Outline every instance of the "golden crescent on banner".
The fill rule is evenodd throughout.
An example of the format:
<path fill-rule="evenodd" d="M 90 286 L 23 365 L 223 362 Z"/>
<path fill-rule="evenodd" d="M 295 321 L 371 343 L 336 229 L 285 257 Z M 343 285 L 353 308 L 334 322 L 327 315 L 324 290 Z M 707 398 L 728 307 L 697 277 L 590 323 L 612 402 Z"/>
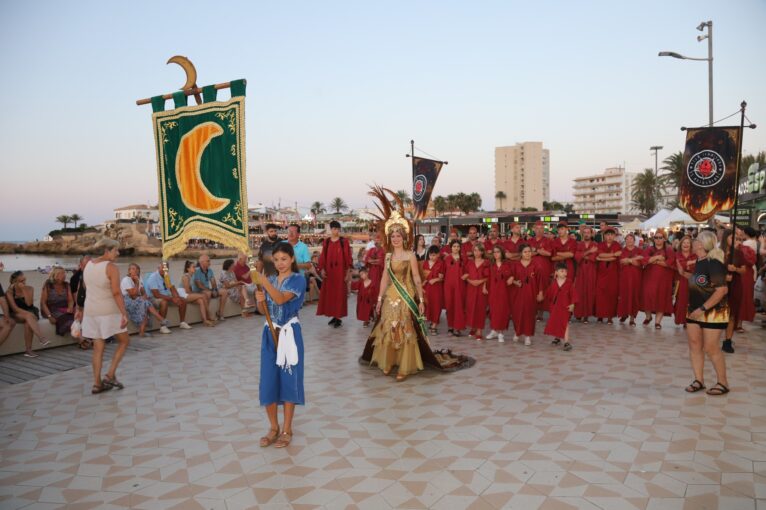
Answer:
<path fill-rule="evenodd" d="M 219 125 L 213 122 L 206 122 L 197 126 L 183 136 L 180 142 L 176 159 L 176 178 L 183 202 L 190 209 L 198 213 L 207 214 L 219 212 L 230 203 L 229 199 L 221 198 L 214 195 L 207 189 L 202 180 L 200 170 L 200 164 L 202 155 L 208 145 L 213 138 L 222 134 L 223 130 Z"/>
<path fill-rule="evenodd" d="M 184 56 L 177 55 L 170 58 L 167 62 L 167 64 L 173 63 L 177 64 L 182 68 L 183 68 L 186 74 L 186 82 L 180 90 L 185 90 L 196 86 L 197 74 L 196 69 L 192 63 L 190 62 L 188 58 Z"/>

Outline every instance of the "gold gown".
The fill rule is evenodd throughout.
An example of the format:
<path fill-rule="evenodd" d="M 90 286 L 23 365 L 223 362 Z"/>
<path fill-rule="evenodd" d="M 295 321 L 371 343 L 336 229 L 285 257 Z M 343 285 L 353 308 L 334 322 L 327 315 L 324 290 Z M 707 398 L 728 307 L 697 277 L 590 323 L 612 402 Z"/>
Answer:
<path fill-rule="evenodd" d="M 427 341 L 418 330 L 419 326 L 406 302 L 401 298 L 392 281 L 386 290 L 382 303 L 380 316 L 372 331 L 367 344 L 372 346 L 371 364 L 375 364 L 385 372 L 389 372 L 393 366 L 398 366 L 398 375 L 408 375 L 416 373 L 424 368 L 420 350 L 419 343 L 423 343 L 427 346 Z M 390 264 L 393 272 L 399 282 L 406 290 L 409 295 L 417 302 L 417 296 L 410 261 L 399 261 L 391 260 L 389 254 L 385 264 Z"/>

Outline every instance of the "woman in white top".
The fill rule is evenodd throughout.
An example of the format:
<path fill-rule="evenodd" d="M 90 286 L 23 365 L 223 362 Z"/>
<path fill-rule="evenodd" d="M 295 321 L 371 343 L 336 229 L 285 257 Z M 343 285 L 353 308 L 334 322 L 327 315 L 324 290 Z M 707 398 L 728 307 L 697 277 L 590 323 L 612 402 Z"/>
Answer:
<path fill-rule="evenodd" d="M 84 269 L 83 282 L 87 290 L 82 321 L 82 336 L 93 339 L 93 367 L 94 383 L 91 393 L 96 394 L 114 388 L 120 389 L 124 387 L 116 378 L 116 370 L 129 344 L 129 338 L 126 327 L 128 319 L 120 287 L 119 271 L 114 262 L 119 255 L 119 243 L 113 239 L 104 238 L 96 244 L 95 248 L 103 250 L 103 255 L 90 261 Z M 118 345 L 107 373 L 101 380 L 101 372 L 105 340 L 113 336 L 117 339 Z"/>
<path fill-rule="evenodd" d="M 128 270 L 128 275 L 122 279 L 120 286 L 129 320 L 138 326 L 140 337 L 152 337 L 145 330 L 149 322 L 150 315 L 160 321 L 161 326 L 167 327 L 167 322 L 154 307 L 147 296 L 142 282 L 140 276 L 141 273 L 140 268 L 136 263 L 130 263 Z"/>

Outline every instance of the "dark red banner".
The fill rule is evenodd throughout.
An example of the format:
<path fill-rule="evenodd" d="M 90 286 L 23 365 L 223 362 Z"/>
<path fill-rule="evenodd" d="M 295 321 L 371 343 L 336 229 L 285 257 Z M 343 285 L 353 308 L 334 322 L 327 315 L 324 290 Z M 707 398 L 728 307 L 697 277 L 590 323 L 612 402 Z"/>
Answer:
<path fill-rule="evenodd" d="M 444 162 L 417 157 L 413 157 L 413 201 L 415 214 L 414 215 L 415 219 L 424 217 L 430 200 L 433 189 Z"/>
<path fill-rule="evenodd" d="M 741 132 L 741 127 L 706 127 L 687 129 L 686 147 L 683 156 L 683 171 L 679 193 L 680 206 L 696 221 L 704 222 L 718 212 L 732 209 L 735 202 L 736 180 Z"/>

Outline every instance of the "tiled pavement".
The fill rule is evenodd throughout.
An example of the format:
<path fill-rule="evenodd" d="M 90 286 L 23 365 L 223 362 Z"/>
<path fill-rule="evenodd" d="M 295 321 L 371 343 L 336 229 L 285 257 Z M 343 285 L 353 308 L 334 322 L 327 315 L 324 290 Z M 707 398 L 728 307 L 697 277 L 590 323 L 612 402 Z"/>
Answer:
<path fill-rule="evenodd" d="M 766 333 L 753 327 L 737 340 L 737 354 L 727 356 L 732 393 L 721 398 L 682 392 L 691 379 L 684 334 L 666 319 L 662 332 L 640 326 L 573 325 L 574 351 L 567 353 L 555 349 L 539 334 L 532 347 L 436 336 L 434 347 L 451 347 L 476 357 L 475 367 L 448 375 L 427 371 L 400 383 L 356 362 L 368 331 L 351 319 L 339 330 L 330 329 L 309 306 L 302 314 L 307 349 L 306 388 L 308 405 L 298 409 L 293 444 L 285 450 L 259 448 L 257 440 L 269 426 L 257 402 L 260 320 L 231 319 L 212 330 L 200 327 L 162 339 L 163 345 L 150 351 L 128 353 L 119 374 L 127 389 L 90 396 L 90 369 L 85 367 L 0 389 L 0 508 L 136 509 L 371 508 L 654 509 L 766 509 Z M 708 384 L 716 382 L 708 364 Z"/>

